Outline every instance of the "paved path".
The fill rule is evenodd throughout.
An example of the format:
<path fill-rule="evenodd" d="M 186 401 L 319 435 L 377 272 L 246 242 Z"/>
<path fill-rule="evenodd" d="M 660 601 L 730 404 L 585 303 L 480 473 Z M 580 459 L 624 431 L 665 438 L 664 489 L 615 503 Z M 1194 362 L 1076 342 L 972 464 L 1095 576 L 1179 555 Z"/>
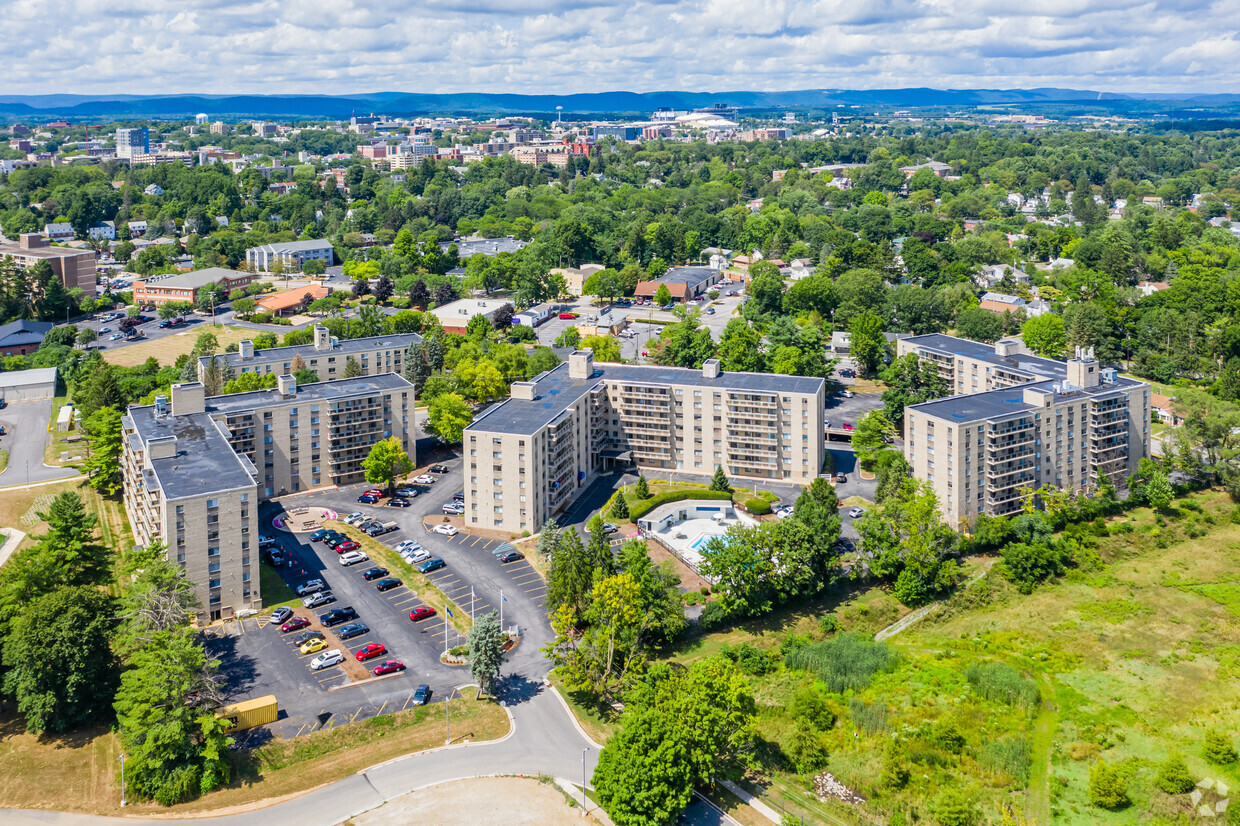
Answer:
<path fill-rule="evenodd" d="M 931 603 L 916 610 L 878 632 L 875 636 L 876 641 L 887 639 L 904 630 L 922 619 L 930 613 L 941 606 L 942 600 Z M 984 576 L 989 570 L 997 559 L 990 559 L 982 566 L 981 570 L 969 579 L 958 591 L 962 591 Z"/>

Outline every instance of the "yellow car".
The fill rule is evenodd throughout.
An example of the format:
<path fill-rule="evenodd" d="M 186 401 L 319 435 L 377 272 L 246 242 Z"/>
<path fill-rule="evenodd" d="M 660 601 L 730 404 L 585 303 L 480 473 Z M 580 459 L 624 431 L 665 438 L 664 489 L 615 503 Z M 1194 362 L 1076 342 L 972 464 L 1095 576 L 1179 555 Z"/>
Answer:
<path fill-rule="evenodd" d="M 308 641 L 300 647 L 300 653 L 304 655 L 314 653 L 322 650 L 328 647 L 327 642 L 321 638 Z"/>

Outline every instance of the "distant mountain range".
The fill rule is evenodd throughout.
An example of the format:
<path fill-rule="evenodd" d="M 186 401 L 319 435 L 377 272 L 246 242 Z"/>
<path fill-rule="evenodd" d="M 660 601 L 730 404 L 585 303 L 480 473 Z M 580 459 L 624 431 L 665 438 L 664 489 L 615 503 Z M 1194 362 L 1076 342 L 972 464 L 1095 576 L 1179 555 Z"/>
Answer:
<path fill-rule="evenodd" d="M 202 112 L 213 118 L 265 117 L 342 119 L 355 114 L 419 115 L 432 114 L 554 114 L 560 106 L 565 115 L 638 115 L 662 107 L 693 109 L 723 104 L 757 112 L 786 108 L 821 109 L 855 106 L 890 108 L 963 108 L 981 106 L 1047 107 L 1056 105 L 1115 111 L 1229 107 L 1240 102 L 1240 94 L 1125 94 L 1054 88 L 1003 90 L 944 90 L 925 88 L 875 90 L 808 90 L 767 92 L 743 91 L 708 93 L 677 91 L 637 93 L 621 91 L 564 95 L 530 95 L 483 93 L 422 94 L 389 92 L 334 96 L 316 95 L 0 95 L 0 118 L 99 120 L 125 118 L 182 119 Z"/>

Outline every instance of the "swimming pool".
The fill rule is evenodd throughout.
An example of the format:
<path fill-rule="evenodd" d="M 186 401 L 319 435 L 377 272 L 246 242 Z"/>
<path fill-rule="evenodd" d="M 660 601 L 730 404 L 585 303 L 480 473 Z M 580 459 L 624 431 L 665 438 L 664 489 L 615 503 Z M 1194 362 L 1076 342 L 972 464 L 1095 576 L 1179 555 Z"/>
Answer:
<path fill-rule="evenodd" d="M 726 534 L 718 533 L 704 533 L 690 543 L 689 548 L 700 553 L 703 549 L 705 544 L 713 538 L 718 537 L 723 538 Z"/>

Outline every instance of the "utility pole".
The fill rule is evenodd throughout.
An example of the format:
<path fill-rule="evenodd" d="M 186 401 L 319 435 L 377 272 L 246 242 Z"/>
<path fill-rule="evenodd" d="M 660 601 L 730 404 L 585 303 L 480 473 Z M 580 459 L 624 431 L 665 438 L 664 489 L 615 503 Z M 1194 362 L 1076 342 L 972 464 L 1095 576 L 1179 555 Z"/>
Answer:
<path fill-rule="evenodd" d="M 586 817 L 587 810 L 586 781 L 586 755 L 588 751 L 588 748 L 582 748 L 582 818 Z"/>
<path fill-rule="evenodd" d="M 124 764 L 125 766 L 125 753 L 121 751 L 119 758 L 121 765 L 121 808 L 126 806 Z"/>

